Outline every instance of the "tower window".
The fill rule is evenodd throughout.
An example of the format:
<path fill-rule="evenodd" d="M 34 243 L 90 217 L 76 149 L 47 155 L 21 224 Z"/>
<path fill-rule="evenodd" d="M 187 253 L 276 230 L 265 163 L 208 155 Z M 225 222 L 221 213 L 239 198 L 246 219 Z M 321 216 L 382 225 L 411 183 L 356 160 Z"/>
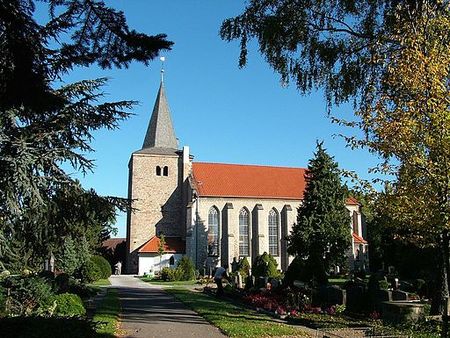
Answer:
<path fill-rule="evenodd" d="M 157 176 L 161 176 L 161 168 L 162 167 L 158 166 L 156 168 L 156 174 Z"/>
<path fill-rule="evenodd" d="M 168 166 L 164 166 L 163 171 L 163 176 L 168 176 Z"/>

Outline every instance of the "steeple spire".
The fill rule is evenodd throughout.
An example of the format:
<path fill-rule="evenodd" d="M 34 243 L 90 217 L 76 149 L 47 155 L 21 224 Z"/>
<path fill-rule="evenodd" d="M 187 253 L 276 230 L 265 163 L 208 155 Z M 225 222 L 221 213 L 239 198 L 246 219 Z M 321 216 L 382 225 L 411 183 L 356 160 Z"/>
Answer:
<path fill-rule="evenodd" d="M 171 118 L 170 110 L 167 101 L 164 87 L 163 78 L 162 75 L 159 90 L 156 99 L 151 118 L 144 141 L 142 149 L 151 148 L 159 148 L 175 150 L 178 148 L 177 141 Z"/>

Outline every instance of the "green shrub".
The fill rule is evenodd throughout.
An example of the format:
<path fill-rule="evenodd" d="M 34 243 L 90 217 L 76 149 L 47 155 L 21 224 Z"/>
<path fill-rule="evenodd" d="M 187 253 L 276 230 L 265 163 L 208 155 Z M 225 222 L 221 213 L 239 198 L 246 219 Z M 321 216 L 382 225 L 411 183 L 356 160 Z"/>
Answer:
<path fill-rule="evenodd" d="M 164 267 L 161 271 L 160 276 L 161 279 L 165 281 L 177 281 L 181 280 L 182 276 L 182 270 L 178 268 L 174 269 L 168 267 Z"/>
<path fill-rule="evenodd" d="M 244 280 L 248 277 L 250 269 L 250 265 L 246 257 L 244 257 L 239 260 L 238 265 L 237 271 L 240 273 Z"/>
<path fill-rule="evenodd" d="M 64 293 L 68 291 L 69 290 L 69 286 L 70 278 L 68 274 L 64 273 L 63 273 L 56 276 L 55 281 L 56 291 L 59 293 Z"/>
<path fill-rule="evenodd" d="M 89 259 L 100 268 L 101 274 L 100 278 L 102 279 L 106 279 L 110 277 L 112 273 L 111 265 L 110 264 L 104 257 L 96 255 L 93 256 Z"/>
<path fill-rule="evenodd" d="M 8 313 L 14 315 L 40 315 L 48 313 L 51 310 L 52 304 L 53 293 L 51 284 L 44 278 L 36 276 L 29 276 L 25 277 L 21 276 L 13 276 L 6 278 L 3 282 L 3 287 L 9 289 L 9 302 Z"/>
<path fill-rule="evenodd" d="M 193 263 L 191 259 L 187 256 L 183 256 L 178 263 L 176 270 L 180 270 L 176 272 L 180 274 L 180 279 L 178 280 L 186 281 L 195 279 L 196 275 L 195 272 L 195 268 Z"/>
<path fill-rule="evenodd" d="M 288 267 L 287 271 L 286 271 L 284 279 L 284 283 L 288 285 L 292 285 L 295 280 L 299 280 L 303 281 L 302 274 L 305 268 L 305 262 L 299 257 L 295 257 L 294 259 Z"/>
<path fill-rule="evenodd" d="M 389 289 L 390 285 L 391 284 L 387 281 L 383 279 L 379 281 L 379 285 L 380 289 L 385 290 Z"/>
<path fill-rule="evenodd" d="M 87 283 L 91 283 L 100 279 L 101 279 L 102 273 L 101 268 L 90 259 L 89 260 L 85 262 L 81 268 L 80 273 L 80 277 L 83 282 Z"/>
<path fill-rule="evenodd" d="M 57 337 L 61 336 L 65 338 L 98 337 L 95 331 L 94 324 L 84 318 L 79 318 L 75 317 L 71 318 L 63 318 L 51 317 L 47 318 L 43 317 L 6 317 L 0 319 L 1 337 L 25 337 L 29 338 L 46 337 Z"/>
<path fill-rule="evenodd" d="M 58 269 L 72 276 L 78 276 L 82 267 L 89 259 L 91 255 L 89 254 L 90 247 L 88 242 L 84 236 L 79 237 L 81 238 L 72 239 L 71 237 L 65 237 L 63 247 L 55 253 L 55 263 Z"/>
<path fill-rule="evenodd" d="M 57 295 L 52 299 L 56 302 L 56 307 L 53 314 L 63 317 L 82 316 L 86 314 L 86 311 L 84 307 L 81 299 L 78 295 L 69 293 L 65 293 Z"/>
<path fill-rule="evenodd" d="M 174 269 L 172 269 L 168 267 L 164 267 L 161 271 L 160 274 L 160 278 L 164 281 L 173 281 L 177 280 L 174 278 L 176 278 Z"/>
<path fill-rule="evenodd" d="M 5 304 L 7 291 L 6 290 L 1 284 L 0 287 L 0 318 L 5 312 Z"/>
<path fill-rule="evenodd" d="M 281 274 L 277 269 L 277 263 L 275 259 L 271 255 L 266 252 L 262 253 L 264 254 L 256 256 L 255 262 L 252 269 L 252 273 L 256 278 L 260 277 L 279 278 Z"/>

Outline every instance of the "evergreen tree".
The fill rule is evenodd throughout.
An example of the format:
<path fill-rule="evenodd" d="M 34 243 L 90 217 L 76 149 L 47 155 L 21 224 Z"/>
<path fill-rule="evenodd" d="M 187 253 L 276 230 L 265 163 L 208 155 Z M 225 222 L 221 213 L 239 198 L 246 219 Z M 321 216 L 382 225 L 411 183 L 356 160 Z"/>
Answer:
<path fill-rule="evenodd" d="M 333 265 L 342 265 L 345 260 L 345 254 L 350 245 L 350 217 L 349 212 L 346 208 L 346 191 L 341 183 L 337 163 L 326 152 L 321 143 L 318 143 L 314 159 L 310 160 L 306 177 L 307 184 L 302 205 L 298 209 L 297 222 L 294 226 L 288 240 L 288 252 L 303 260 L 308 271 L 307 278 L 311 281 L 322 284 L 327 282 L 327 273 Z"/>
<path fill-rule="evenodd" d="M 49 21 L 39 24 L 35 19 L 35 2 L 31 0 L 0 1 L 0 42 L 2 49 L 0 56 L 0 269 L 18 270 L 29 262 L 29 258 L 36 261 L 36 266 L 62 245 L 64 239 L 69 236 L 76 238 L 80 231 L 93 225 L 106 226 L 106 233 L 115 216 L 114 205 L 123 209 L 127 203 L 123 200 L 99 196 L 92 192 L 83 190 L 65 170 L 87 173 L 93 170 L 93 161 L 86 155 L 93 150 L 90 143 L 94 131 L 102 128 L 115 129 L 120 121 L 128 117 L 133 101 L 103 102 L 101 89 L 106 79 L 87 80 L 61 85 L 61 78 L 75 67 L 85 67 L 96 64 L 102 68 L 126 67 L 133 61 L 147 63 L 157 56 L 160 50 L 170 49 L 172 43 L 166 40 L 164 35 L 149 36 L 129 29 L 123 13 L 106 6 L 102 0 L 42 0 L 40 6 L 48 6 Z M 83 212 L 81 204 L 89 205 L 89 200 L 95 202 L 95 211 L 91 209 Z M 96 241 L 100 236 L 90 235 L 87 241 Z"/>

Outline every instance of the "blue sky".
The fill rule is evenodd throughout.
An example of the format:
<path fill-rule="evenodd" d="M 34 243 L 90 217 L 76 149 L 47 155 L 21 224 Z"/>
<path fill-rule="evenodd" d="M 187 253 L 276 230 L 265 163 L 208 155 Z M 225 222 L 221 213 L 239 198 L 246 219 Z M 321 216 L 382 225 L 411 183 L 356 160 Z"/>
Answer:
<path fill-rule="evenodd" d="M 182 0 L 162 1 L 134 0 L 110 0 L 110 4 L 117 9 L 123 10 L 131 28 L 147 34 L 165 33 L 175 44 L 172 51 L 165 53 L 165 85 L 179 146 L 189 145 L 196 161 L 235 163 L 305 167 L 314 152 L 316 140 L 323 140 L 328 151 L 338 162 L 341 168 L 354 171 L 364 178 L 370 178 L 366 170 L 377 162 L 366 151 L 346 149 L 344 139 L 332 136 L 343 131 L 347 134 L 356 133 L 351 130 L 343 130 L 327 117 L 325 101 L 322 93 L 318 92 L 302 97 L 293 86 L 281 88 L 279 76 L 272 71 L 259 54 L 255 43 L 251 43 L 248 64 L 244 69 L 238 69 L 239 42 L 228 43 L 221 40 L 218 33 L 222 20 L 240 13 L 243 8 L 243 1 L 216 0 L 212 1 Z M 131 152 L 141 148 L 159 85 L 161 63 L 157 59 L 148 67 L 134 62 L 128 69 L 103 71 L 94 67 L 76 70 L 67 77 L 66 82 L 103 76 L 111 78 L 105 89 L 107 101 L 130 99 L 140 102 L 133 109 L 134 116 L 120 124 L 120 129 L 113 131 L 104 130 L 94 134 L 93 148 L 97 151 L 88 155 L 96 162 L 95 172 L 84 177 L 79 177 L 85 187 L 94 187 L 100 194 L 126 197 L 127 193 L 128 172 L 127 167 Z M 126 215 L 118 215 L 118 237 L 125 237 Z M 352 110 L 349 105 L 333 111 L 351 119 Z"/>

